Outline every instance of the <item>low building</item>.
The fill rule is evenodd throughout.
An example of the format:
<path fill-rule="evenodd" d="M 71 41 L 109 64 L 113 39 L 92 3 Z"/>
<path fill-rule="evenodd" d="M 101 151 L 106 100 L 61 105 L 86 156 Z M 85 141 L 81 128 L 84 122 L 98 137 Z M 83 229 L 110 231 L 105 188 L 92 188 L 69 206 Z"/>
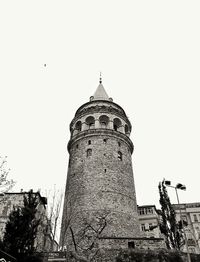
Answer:
<path fill-rule="evenodd" d="M 52 247 L 52 240 L 51 235 L 50 224 L 47 215 L 47 211 L 46 207 L 47 203 L 47 199 L 46 197 L 42 197 L 40 193 L 38 192 L 33 192 L 34 195 L 36 195 L 38 199 L 38 203 L 36 217 L 40 218 L 41 222 L 38 228 L 37 236 L 35 240 L 35 246 L 37 251 L 49 251 L 50 247 Z M 20 191 L 22 192 L 9 193 L 1 194 L 0 197 L 0 239 L 3 240 L 3 238 L 5 231 L 5 227 L 9 217 L 10 213 L 13 211 L 14 207 L 22 207 L 24 204 L 24 196 L 28 194 L 28 192 Z"/>
<path fill-rule="evenodd" d="M 160 231 L 159 224 L 159 215 L 158 210 L 157 210 L 155 205 L 141 205 L 143 206 L 138 206 L 138 211 L 140 227 L 141 231 L 143 232 L 146 237 L 160 238 L 163 237 Z"/>
<path fill-rule="evenodd" d="M 187 239 L 188 247 L 190 253 L 195 253 L 200 254 L 200 202 L 194 203 L 174 204 L 172 205 L 175 211 L 176 217 L 177 222 L 181 221 L 181 216 L 182 218 Z M 142 231 L 146 237 L 152 237 L 154 238 L 165 237 L 161 234 L 159 226 L 160 216 L 160 210 L 156 209 L 156 205 L 145 205 L 141 206 L 138 206 L 138 211 L 140 227 Z M 185 241 L 184 240 L 181 249 L 183 252 L 187 252 Z"/>
<path fill-rule="evenodd" d="M 194 253 L 200 253 L 200 203 L 196 201 L 196 203 L 195 203 L 173 204 L 173 207 L 176 213 L 176 220 L 179 221 L 182 219 L 184 222 L 184 227 L 187 239 L 188 246 L 189 252 Z M 187 251 L 186 246 L 187 245 L 183 245 L 182 249 L 185 253 Z"/>

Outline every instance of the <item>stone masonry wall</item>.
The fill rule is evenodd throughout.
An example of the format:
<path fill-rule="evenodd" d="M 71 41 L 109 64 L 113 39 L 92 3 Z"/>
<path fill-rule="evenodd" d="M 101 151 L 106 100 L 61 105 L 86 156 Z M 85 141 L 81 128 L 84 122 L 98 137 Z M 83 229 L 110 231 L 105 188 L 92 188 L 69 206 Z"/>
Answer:
<path fill-rule="evenodd" d="M 132 249 L 143 250 L 154 250 L 166 248 L 166 245 L 164 239 L 160 238 L 145 238 L 147 237 L 139 238 L 103 238 L 103 237 L 99 239 L 98 243 L 98 247 L 101 249 L 114 249 L 125 250 L 129 248 L 129 243 L 134 243 L 134 248 Z"/>
<path fill-rule="evenodd" d="M 140 236 L 134 182 L 131 158 L 131 151 L 125 140 L 118 135 L 114 136 L 102 131 L 101 135 L 90 134 L 77 140 L 75 140 L 70 149 L 70 157 L 67 182 L 66 191 L 62 230 L 64 230 L 64 224 L 73 228 L 75 239 L 79 231 L 84 227 L 86 222 L 91 223 L 96 229 L 99 225 L 98 219 L 104 217 L 106 221 L 106 225 L 102 233 L 104 235 L 118 237 L 129 237 Z M 87 155 L 88 148 L 92 150 L 91 155 Z M 122 154 L 122 160 L 119 159 L 119 150 Z M 68 237 L 70 235 L 68 227 Z"/>

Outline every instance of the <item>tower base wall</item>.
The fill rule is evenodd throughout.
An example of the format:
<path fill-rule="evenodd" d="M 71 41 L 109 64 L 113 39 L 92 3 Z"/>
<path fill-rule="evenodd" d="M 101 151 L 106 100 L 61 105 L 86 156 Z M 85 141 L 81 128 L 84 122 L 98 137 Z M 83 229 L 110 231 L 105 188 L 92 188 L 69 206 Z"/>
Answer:
<path fill-rule="evenodd" d="M 139 238 L 130 238 L 132 237 L 126 238 L 120 237 L 116 238 L 108 237 L 101 237 L 99 238 L 98 247 L 101 249 L 110 249 L 108 250 L 117 249 L 119 250 L 124 249 L 138 249 L 151 250 L 155 250 L 159 249 L 166 248 L 166 246 L 165 242 L 163 238 L 147 238 L 143 237 Z"/>

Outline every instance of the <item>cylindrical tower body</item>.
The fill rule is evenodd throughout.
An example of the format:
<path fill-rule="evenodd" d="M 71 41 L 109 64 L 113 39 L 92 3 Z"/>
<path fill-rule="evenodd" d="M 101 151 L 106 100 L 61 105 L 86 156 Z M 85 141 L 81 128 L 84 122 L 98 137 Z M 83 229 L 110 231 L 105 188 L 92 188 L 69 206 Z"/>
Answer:
<path fill-rule="evenodd" d="M 88 226 L 99 235 L 109 237 L 138 237 L 140 234 L 138 219 L 136 198 L 131 156 L 133 151 L 133 145 L 129 137 L 131 130 L 131 125 L 123 109 L 108 97 L 101 83 L 100 83 L 93 97 L 91 97 L 89 102 L 81 106 L 77 111 L 70 125 L 71 137 L 68 144 L 69 158 L 69 162 L 62 223 L 61 232 L 61 244 L 68 247 L 72 244 L 73 237 L 76 242 L 79 242 L 80 236 Z"/>

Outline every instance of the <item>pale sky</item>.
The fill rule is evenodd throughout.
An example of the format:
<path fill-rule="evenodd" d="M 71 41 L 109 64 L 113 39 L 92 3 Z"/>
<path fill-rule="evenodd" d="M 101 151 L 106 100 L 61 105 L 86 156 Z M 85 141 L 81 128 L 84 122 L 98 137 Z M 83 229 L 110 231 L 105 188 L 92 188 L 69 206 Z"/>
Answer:
<path fill-rule="evenodd" d="M 35 189 L 44 192 L 54 187 L 65 190 L 68 159 L 67 144 L 70 136 L 69 125 L 78 107 L 87 102 L 98 86 L 99 72 L 102 71 L 104 86 L 109 96 L 125 110 L 132 124 L 131 138 L 135 146 L 133 162 L 137 199 L 138 204 L 155 204 L 159 207 L 158 183 L 164 178 L 171 180 L 175 186 L 179 182 L 186 185 L 187 190 L 179 194 L 181 202 L 200 202 L 199 189 L 200 163 L 199 159 L 200 151 L 200 102 L 200 1 L 174 1 L 94 0 L 64 1 L 38 0 L 8 0 L 0 2 L 0 110 L 1 114 L 0 143 L 0 154 L 8 157 L 8 164 L 11 169 L 10 175 L 17 183 L 13 191 Z M 175 193 L 173 189 L 168 190 L 172 202 L 176 203 Z"/>

